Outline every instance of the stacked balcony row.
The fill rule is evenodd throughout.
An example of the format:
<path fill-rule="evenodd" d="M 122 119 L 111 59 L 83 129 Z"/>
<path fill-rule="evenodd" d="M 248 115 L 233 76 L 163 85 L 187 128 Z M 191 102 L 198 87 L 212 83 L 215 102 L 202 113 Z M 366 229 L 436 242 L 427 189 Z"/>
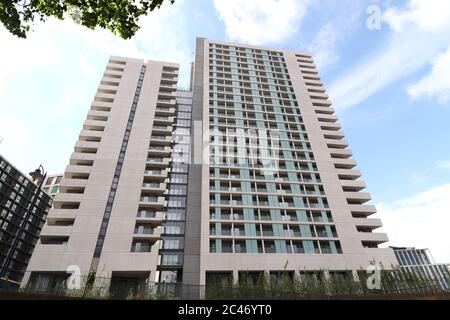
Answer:
<path fill-rule="evenodd" d="M 153 119 L 151 135 L 148 147 L 146 162 L 138 208 L 131 250 L 133 252 L 149 252 L 161 246 L 161 236 L 164 232 L 162 224 L 165 218 L 167 202 L 166 197 L 170 160 L 173 149 L 172 148 L 173 138 L 172 140 L 173 127 L 175 120 L 176 108 L 176 84 L 178 80 L 178 69 L 167 66 L 163 66 L 160 85 Z"/>
<path fill-rule="evenodd" d="M 371 248 L 388 241 L 387 236 L 382 233 L 373 233 L 372 231 L 382 226 L 380 220 L 366 218 L 377 212 L 375 207 L 370 205 L 364 205 L 371 200 L 370 194 L 362 192 L 366 186 L 364 182 L 358 180 L 361 176 L 361 171 L 354 169 L 357 165 L 356 161 L 352 160 L 352 151 L 348 149 L 349 144 L 345 139 L 345 135 L 340 131 L 341 127 L 337 120 L 334 109 L 324 88 L 315 64 L 310 56 L 305 54 L 298 54 L 297 61 L 316 115 L 325 138 L 325 142 L 329 150 L 332 159 L 346 199 L 355 222 L 357 231 L 359 232 L 363 246 Z"/>
<path fill-rule="evenodd" d="M 55 197 L 54 208 L 50 213 L 46 224 L 41 235 L 41 244 L 47 244 L 58 245 L 67 243 L 69 239 L 72 227 L 79 210 L 80 204 L 103 136 L 121 79 L 126 66 L 126 61 L 111 58 L 108 63 L 104 74 L 82 128 L 70 159 L 70 163 L 66 168 L 60 187 L 60 191 Z"/>

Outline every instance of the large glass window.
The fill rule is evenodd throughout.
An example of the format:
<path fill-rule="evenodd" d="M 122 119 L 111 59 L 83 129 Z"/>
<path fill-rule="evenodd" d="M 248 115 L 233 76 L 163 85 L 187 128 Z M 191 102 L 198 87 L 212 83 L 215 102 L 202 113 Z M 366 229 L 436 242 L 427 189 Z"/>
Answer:
<path fill-rule="evenodd" d="M 171 185 L 170 188 L 169 193 L 172 195 L 186 195 L 186 193 L 187 187 L 184 185 Z"/>
<path fill-rule="evenodd" d="M 181 262 L 181 256 L 177 254 L 163 254 L 162 257 L 162 265 L 179 265 Z"/>
<path fill-rule="evenodd" d="M 185 207 L 186 205 L 186 197 L 176 197 L 170 196 L 168 202 L 168 206 L 171 207 Z"/>
<path fill-rule="evenodd" d="M 184 219 L 184 211 L 182 210 L 175 210 L 169 209 L 167 212 L 166 216 L 166 220 L 179 221 L 185 220 Z"/>
<path fill-rule="evenodd" d="M 187 182 L 187 175 L 183 174 L 175 174 L 171 175 L 171 182 L 173 183 L 186 184 Z"/>
<path fill-rule="evenodd" d="M 182 249 L 182 241 L 179 239 L 164 239 L 163 244 L 163 249 L 173 250 Z"/>

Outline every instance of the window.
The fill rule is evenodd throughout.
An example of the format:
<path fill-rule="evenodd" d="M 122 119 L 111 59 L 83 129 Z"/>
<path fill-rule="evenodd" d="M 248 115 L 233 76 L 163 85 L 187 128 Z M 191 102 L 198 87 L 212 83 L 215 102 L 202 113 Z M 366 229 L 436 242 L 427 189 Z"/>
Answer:
<path fill-rule="evenodd" d="M 191 113 L 185 112 L 179 112 L 178 114 L 178 118 L 190 119 L 191 117 Z"/>
<path fill-rule="evenodd" d="M 179 264 L 181 259 L 178 258 L 180 258 L 179 255 L 175 255 L 176 254 L 172 255 L 163 255 L 162 258 L 162 264 L 165 265 L 177 265 Z"/>
<path fill-rule="evenodd" d="M 166 216 L 166 220 L 168 220 L 179 221 L 184 220 L 184 211 L 182 210 L 173 210 L 169 209 L 167 212 Z"/>
<path fill-rule="evenodd" d="M 177 271 L 161 271 L 160 280 L 160 282 L 167 283 L 176 283 L 177 281 Z"/>
<path fill-rule="evenodd" d="M 171 177 L 171 182 L 174 183 L 186 184 L 187 182 L 187 175 L 183 174 L 173 174 Z"/>
<path fill-rule="evenodd" d="M 186 193 L 187 187 L 182 185 L 172 185 L 170 188 L 169 193 L 173 195 L 186 195 Z"/>
<path fill-rule="evenodd" d="M 189 127 L 190 125 L 190 120 L 188 120 L 178 119 L 177 122 L 177 126 Z"/>
<path fill-rule="evenodd" d="M 186 164 L 173 164 L 172 168 L 172 172 L 183 173 L 187 173 L 188 171 L 188 165 Z"/>
<path fill-rule="evenodd" d="M 181 234 L 181 227 L 179 226 L 175 226 L 171 225 L 173 226 L 165 226 L 164 229 L 164 233 L 167 234 Z"/>
<path fill-rule="evenodd" d="M 166 249 L 181 249 L 181 241 L 178 239 L 165 239 L 163 243 L 163 248 Z"/>
<path fill-rule="evenodd" d="M 170 196 L 168 202 L 168 206 L 171 207 L 185 207 L 186 205 L 186 197 L 176 197 Z"/>

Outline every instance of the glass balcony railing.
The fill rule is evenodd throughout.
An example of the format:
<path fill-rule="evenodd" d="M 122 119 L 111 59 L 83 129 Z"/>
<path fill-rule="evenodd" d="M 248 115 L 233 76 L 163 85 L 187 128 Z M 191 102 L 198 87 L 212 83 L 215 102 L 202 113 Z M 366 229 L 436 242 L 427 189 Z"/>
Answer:
<path fill-rule="evenodd" d="M 139 228 L 135 228 L 134 234 L 141 235 L 149 235 L 154 234 L 154 228 L 148 227 L 137 227 Z"/>
<path fill-rule="evenodd" d="M 161 188 L 161 184 L 157 183 L 143 183 L 142 187 L 143 186 L 145 188 L 149 188 L 156 189 Z"/>
<path fill-rule="evenodd" d="M 144 197 L 140 197 L 140 201 L 146 203 L 151 203 L 158 202 L 158 197 L 146 196 L 142 196 Z"/>
<path fill-rule="evenodd" d="M 148 175 L 161 175 L 162 173 L 162 171 L 160 170 L 145 170 L 145 174 Z"/>
<path fill-rule="evenodd" d="M 152 211 L 143 210 L 139 211 L 137 217 L 142 218 L 155 218 L 156 216 L 156 212 Z"/>

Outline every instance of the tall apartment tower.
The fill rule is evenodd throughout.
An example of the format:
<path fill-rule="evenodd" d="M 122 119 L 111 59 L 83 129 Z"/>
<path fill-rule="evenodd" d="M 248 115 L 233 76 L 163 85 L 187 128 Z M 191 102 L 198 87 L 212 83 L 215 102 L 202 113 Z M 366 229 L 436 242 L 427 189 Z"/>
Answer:
<path fill-rule="evenodd" d="M 397 263 L 392 250 L 377 247 L 388 240 L 385 234 L 371 232 L 382 226 L 381 220 L 367 218 L 377 212 L 373 205 L 365 205 L 371 198 L 369 194 L 362 191 L 366 186 L 361 177 L 339 124 L 311 56 L 306 53 L 227 43 L 197 38 L 192 111 L 194 138 L 192 148 L 193 163 L 190 167 L 189 174 L 184 275 L 184 282 L 206 284 L 211 281 L 236 282 L 257 279 L 263 274 L 276 279 L 286 273 L 290 278 L 320 275 L 319 270 L 328 270 L 321 275 L 357 276 L 357 270 L 364 270 L 374 262 L 388 269 Z M 203 137 L 203 145 L 199 147 L 200 131 Z"/>
<path fill-rule="evenodd" d="M 123 278 L 131 285 L 153 281 L 181 281 L 181 272 L 183 253 L 183 226 L 188 164 L 189 147 L 183 145 L 189 143 L 191 96 L 189 91 L 177 91 L 179 64 L 115 57 L 111 57 L 108 64 L 71 156 L 45 225 L 27 270 L 26 284 L 38 289 L 55 289 L 67 279 L 68 272 L 79 271 L 84 275 L 95 272 L 98 277 L 112 278 L 111 286 L 115 286 L 114 279 L 121 279 L 119 285 L 123 286 Z M 177 158 L 171 161 L 172 154 Z"/>
<path fill-rule="evenodd" d="M 78 267 L 83 275 L 94 271 L 98 277 L 111 278 L 111 288 L 126 278 L 131 286 L 153 282 L 180 282 L 193 285 L 205 285 L 212 281 L 235 283 L 265 275 L 277 278 L 286 274 L 292 279 L 310 276 L 355 276 L 374 262 L 388 268 L 397 261 L 391 249 L 378 248 L 379 244 L 387 241 L 386 235 L 371 232 L 382 226 L 380 220 L 367 218 L 376 212 L 375 207 L 363 204 L 370 200 L 356 166 L 310 55 L 302 53 L 218 42 L 198 37 L 190 90 L 177 90 L 178 64 L 111 57 L 65 172 L 29 266 L 26 283 L 37 288 L 56 286 L 67 278 L 67 271 Z"/>

